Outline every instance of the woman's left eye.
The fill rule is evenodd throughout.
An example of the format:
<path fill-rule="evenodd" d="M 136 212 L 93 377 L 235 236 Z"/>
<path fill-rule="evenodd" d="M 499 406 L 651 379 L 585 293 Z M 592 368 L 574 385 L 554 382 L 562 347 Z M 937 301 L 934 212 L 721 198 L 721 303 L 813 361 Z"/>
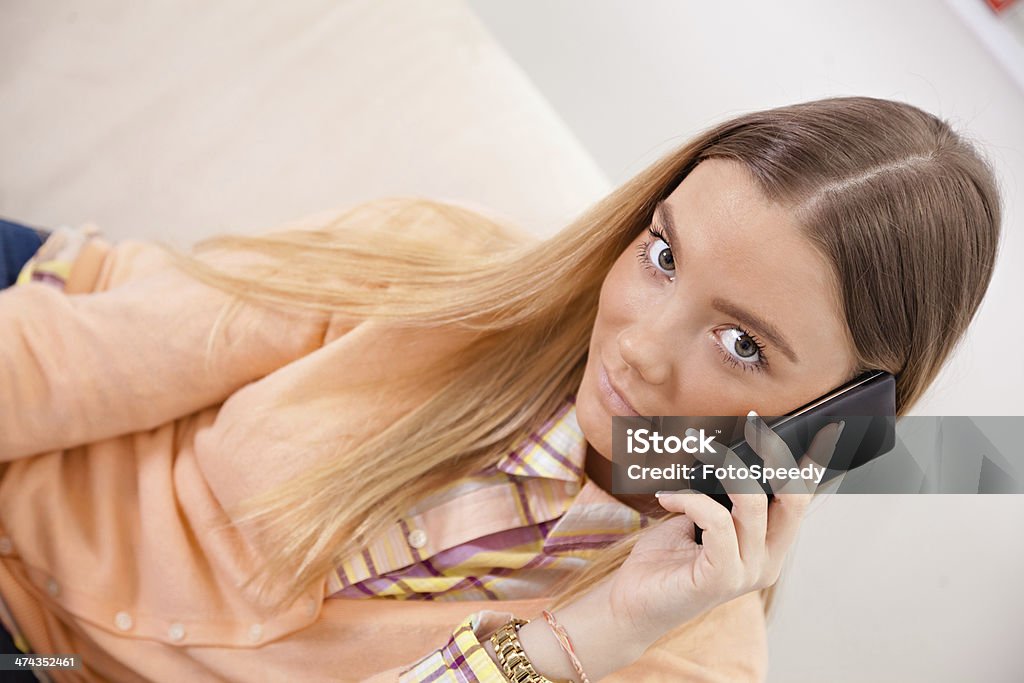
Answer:
<path fill-rule="evenodd" d="M 764 346 L 752 335 L 741 328 L 733 327 L 724 330 L 720 333 L 716 333 L 720 341 L 720 348 L 727 363 L 745 370 L 762 371 L 767 365 L 767 360 L 764 353 Z"/>

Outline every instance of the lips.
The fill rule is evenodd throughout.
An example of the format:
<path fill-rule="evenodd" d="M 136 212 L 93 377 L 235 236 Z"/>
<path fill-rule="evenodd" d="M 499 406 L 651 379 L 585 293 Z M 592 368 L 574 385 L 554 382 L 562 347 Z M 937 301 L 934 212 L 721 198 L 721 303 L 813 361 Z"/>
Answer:
<path fill-rule="evenodd" d="M 626 416 L 637 416 L 639 414 L 617 389 L 613 386 L 605 368 L 602 363 L 600 370 L 600 376 L 599 380 L 600 388 L 610 408 L 620 414 Z"/>

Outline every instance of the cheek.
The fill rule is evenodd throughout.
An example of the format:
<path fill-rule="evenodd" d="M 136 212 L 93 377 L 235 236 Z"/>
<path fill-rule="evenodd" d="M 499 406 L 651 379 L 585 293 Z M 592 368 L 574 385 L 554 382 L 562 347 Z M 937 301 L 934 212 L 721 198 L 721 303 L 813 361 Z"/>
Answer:
<path fill-rule="evenodd" d="M 598 376 L 601 357 L 615 357 L 614 346 L 618 333 L 630 324 L 635 306 L 637 285 L 630 267 L 637 266 L 633 252 L 635 245 L 618 258 L 606 275 L 599 295 L 598 308 L 591 337 L 588 361 L 577 399 L 577 420 L 589 443 L 599 452 L 607 456 L 610 451 L 611 437 L 610 417 L 601 402 Z"/>
<path fill-rule="evenodd" d="M 620 326 L 629 322 L 643 295 L 644 275 L 631 252 L 636 247 L 630 247 L 615 263 L 606 276 L 599 295 L 598 316 L 599 324 Z"/>

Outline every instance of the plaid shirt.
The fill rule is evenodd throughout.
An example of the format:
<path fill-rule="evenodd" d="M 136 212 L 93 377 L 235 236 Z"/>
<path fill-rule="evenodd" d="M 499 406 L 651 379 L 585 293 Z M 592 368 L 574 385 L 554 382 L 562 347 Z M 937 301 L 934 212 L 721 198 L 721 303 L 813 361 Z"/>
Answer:
<path fill-rule="evenodd" d="M 587 445 L 576 419 L 575 395 L 571 395 L 553 416 L 518 447 L 475 476 L 454 482 L 414 508 L 375 543 L 340 566 L 331 584 L 332 598 L 387 598 L 403 600 L 510 600 L 536 597 L 567 573 L 580 570 L 598 549 L 647 525 L 647 517 L 623 504 L 585 478 L 582 467 Z M 506 680 L 480 645 L 478 637 L 498 625 L 478 611 L 457 624 L 447 644 L 420 660 L 400 679 L 404 681 L 444 681 Z M 472 513 L 474 522 L 461 537 L 454 520 L 461 520 Z"/>

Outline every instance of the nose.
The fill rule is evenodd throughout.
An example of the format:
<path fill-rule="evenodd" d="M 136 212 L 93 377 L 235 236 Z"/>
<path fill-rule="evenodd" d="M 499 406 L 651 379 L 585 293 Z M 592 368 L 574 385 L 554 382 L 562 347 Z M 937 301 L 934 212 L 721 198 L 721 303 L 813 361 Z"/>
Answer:
<path fill-rule="evenodd" d="M 673 365 L 676 361 L 677 345 L 672 343 L 672 339 L 681 339 L 680 331 L 673 322 L 675 316 L 664 306 L 652 306 L 647 309 L 646 313 L 631 325 L 621 330 L 617 337 L 620 354 L 624 361 L 641 376 L 644 382 L 653 385 L 661 385 L 670 381 L 673 373 Z"/>

